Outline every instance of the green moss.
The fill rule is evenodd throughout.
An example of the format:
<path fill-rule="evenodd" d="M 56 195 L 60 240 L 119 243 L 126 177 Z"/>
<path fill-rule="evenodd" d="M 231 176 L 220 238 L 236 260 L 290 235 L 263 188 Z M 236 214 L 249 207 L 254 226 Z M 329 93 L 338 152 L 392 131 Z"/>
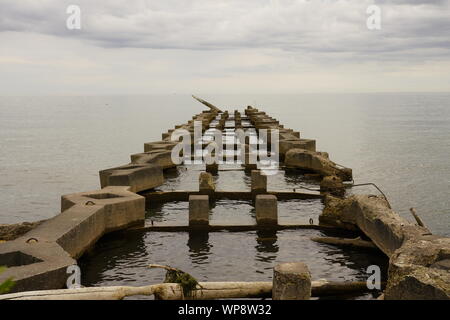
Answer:
<path fill-rule="evenodd" d="M 12 278 L 8 278 L 2 283 L 0 283 L 0 294 L 4 294 L 9 292 L 15 284 Z M 0 273 L 4 272 L 6 269 L 6 267 L 4 267 L 0 266 Z"/>
<path fill-rule="evenodd" d="M 192 293 L 196 288 L 199 284 L 197 280 L 189 274 L 180 270 L 167 270 L 167 271 L 164 283 L 176 283 L 180 284 L 181 288 L 182 288 L 184 297 L 191 297 Z"/>

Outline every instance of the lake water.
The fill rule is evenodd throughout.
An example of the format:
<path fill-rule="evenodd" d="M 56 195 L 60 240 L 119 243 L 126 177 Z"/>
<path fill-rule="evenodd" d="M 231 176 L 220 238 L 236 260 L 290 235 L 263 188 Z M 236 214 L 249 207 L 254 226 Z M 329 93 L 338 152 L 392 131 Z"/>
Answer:
<path fill-rule="evenodd" d="M 11 223 L 49 218 L 59 213 L 61 194 L 99 189 L 98 170 L 127 163 L 131 154 L 143 151 L 143 142 L 160 140 L 161 134 L 176 124 L 184 123 L 204 107 L 187 95 L 175 95 L 153 96 L 44 97 L 0 97 L 0 223 Z M 286 126 L 301 132 L 302 137 L 316 139 L 318 150 L 329 152 L 331 159 L 341 164 L 353 168 L 355 183 L 374 182 L 387 194 L 394 209 L 410 220 L 409 208 L 413 207 L 435 234 L 450 235 L 450 94 L 311 94 L 304 95 L 205 95 L 201 96 L 224 109 L 233 110 L 252 105 L 265 111 Z M 369 188 L 357 192 L 377 192 Z"/>
<path fill-rule="evenodd" d="M 129 155 L 143 151 L 143 143 L 161 139 L 161 133 L 177 124 L 184 123 L 204 108 L 187 95 L 161 96 L 73 97 L 0 97 L 0 135 L 1 141 L 0 164 L 0 223 L 10 223 L 48 218 L 58 214 L 61 194 L 99 189 L 98 170 L 129 163 Z M 329 152 L 332 161 L 353 168 L 355 183 L 375 182 L 387 195 L 394 209 L 411 221 L 409 208 L 413 206 L 435 234 L 450 235 L 450 205 L 449 201 L 450 181 L 450 94 L 342 94 L 338 95 L 254 95 L 204 96 L 208 100 L 225 109 L 243 109 L 248 105 L 256 106 L 276 118 L 287 127 L 300 131 L 303 138 L 317 139 L 317 150 Z M 144 285 L 163 281 L 165 272 L 146 268 L 149 263 L 168 264 L 189 272 L 201 281 L 271 281 L 274 264 L 285 261 L 303 261 L 307 263 L 314 281 L 321 278 L 342 281 L 365 280 L 367 266 L 377 264 L 386 278 L 387 258 L 381 254 L 315 243 L 309 238 L 331 234 L 315 230 L 287 230 L 275 232 L 234 232 L 184 233 L 142 232 L 112 234 L 104 237 L 79 262 L 82 269 L 82 284 L 87 286 L 124 285 Z M 255 222 L 254 209 L 250 201 L 219 200 L 213 205 L 210 217 L 212 224 L 250 224 Z M 279 222 L 306 224 L 312 218 L 315 222 L 323 207 L 321 200 L 278 201 Z M 149 205 L 145 220 L 157 223 L 187 223 L 188 202 L 173 202 Z M 198 174 L 202 167 L 188 166 L 166 173 L 166 183 L 159 190 L 194 190 L 198 188 Z M 281 171 L 276 175 L 268 177 L 268 189 L 285 190 L 301 186 L 318 187 L 318 181 L 306 180 L 303 176 Z M 250 190 L 250 177 L 242 171 L 221 171 L 214 179 L 219 190 Z M 378 293 L 345 297 L 361 299 L 375 298 Z M 353 193 L 377 192 L 369 188 L 354 188 Z"/>

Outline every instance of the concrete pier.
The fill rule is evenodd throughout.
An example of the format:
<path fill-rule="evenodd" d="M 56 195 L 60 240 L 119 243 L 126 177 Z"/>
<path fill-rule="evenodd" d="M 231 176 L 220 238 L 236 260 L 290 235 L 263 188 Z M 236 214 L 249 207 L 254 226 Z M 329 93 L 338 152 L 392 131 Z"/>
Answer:
<path fill-rule="evenodd" d="M 385 199 L 370 195 L 360 195 L 344 198 L 344 181 L 352 181 L 352 170 L 334 163 L 326 152 L 317 152 L 315 140 L 300 138 L 300 132 L 285 127 L 264 112 L 250 106 L 245 109 L 245 116 L 236 110 L 232 115 L 202 101 L 212 109 L 195 115 L 186 123 L 177 125 L 162 135 L 162 140 L 144 143 L 144 152 L 131 155 L 131 163 L 99 171 L 101 189 L 61 196 L 61 213 L 14 240 L 0 244 L 0 265 L 5 265 L 9 268 L 0 275 L 0 283 L 11 276 L 17 284 L 12 291 L 55 289 L 64 287 L 67 277 L 66 268 L 74 263 L 106 233 L 144 225 L 146 202 L 189 201 L 189 225 L 176 226 L 158 225 L 146 227 L 148 231 L 201 231 L 212 232 L 223 230 L 284 230 L 288 228 L 326 230 L 333 228 L 346 229 L 364 233 L 384 253 L 389 257 L 389 274 L 385 295 L 385 299 L 450 299 L 450 238 L 435 236 L 425 227 L 412 224 L 393 211 Z M 164 175 L 170 174 L 167 169 L 176 167 L 171 158 L 171 152 L 178 142 L 171 141 L 171 135 L 175 129 L 184 129 L 187 136 L 191 137 L 191 146 L 200 140 L 194 141 L 194 121 L 200 121 L 202 132 L 214 127 L 227 133 L 234 128 L 243 128 L 245 136 L 240 143 L 227 142 L 223 145 L 234 146 L 229 150 L 240 150 L 244 155 L 242 164 L 247 172 L 251 171 L 251 191 L 216 191 L 212 174 L 218 174 L 218 164 L 206 165 L 206 171 L 199 174 L 199 190 L 187 190 L 157 191 L 153 189 L 164 184 Z M 260 170 L 256 170 L 257 155 L 249 150 L 250 135 L 256 139 L 262 137 L 256 129 L 279 130 L 279 148 L 280 158 L 285 167 L 310 172 L 323 178 L 320 185 L 321 193 L 304 194 L 295 190 L 267 191 L 267 178 Z M 306 265 L 300 262 L 279 264 L 274 268 L 273 289 L 273 299 L 309 299 L 311 292 L 311 276 Z M 257 224 L 243 226 L 229 225 L 214 226 L 209 224 L 210 202 L 218 199 L 254 201 Z M 278 225 L 278 200 L 295 199 L 322 199 L 326 197 L 325 208 L 319 218 L 320 225 Z"/>
<path fill-rule="evenodd" d="M 263 194 L 258 196 L 257 194 L 255 202 L 256 220 L 258 225 L 278 225 L 278 209 L 277 198 L 273 195 Z"/>
<path fill-rule="evenodd" d="M 376 246 L 390 258 L 389 265 L 389 275 L 384 298 L 389 300 L 404 299 L 408 300 L 425 299 L 450 299 L 450 238 L 432 235 L 427 228 L 413 224 L 401 217 L 391 209 L 384 198 L 371 195 L 355 195 L 345 199 L 340 199 L 328 196 L 326 200 L 326 206 L 320 217 L 320 224 L 326 226 L 336 226 L 349 229 L 358 229 L 371 239 Z"/>
<path fill-rule="evenodd" d="M 199 176 L 199 193 L 203 195 L 208 195 L 211 201 L 214 199 L 215 190 L 215 186 L 213 178 L 211 173 L 205 172 L 201 172 Z"/>
<path fill-rule="evenodd" d="M 244 158 L 243 161 L 244 161 L 243 165 L 246 171 L 251 173 L 253 170 L 257 170 L 257 155 L 253 153 L 246 151 L 243 158 Z"/>
<path fill-rule="evenodd" d="M 149 142 L 144 144 L 144 152 L 148 152 L 156 150 L 172 150 L 173 148 L 176 144 L 176 142 L 162 141 L 157 141 L 155 142 Z"/>
<path fill-rule="evenodd" d="M 334 176 L 328 176 L 324 177 L 320 184 L 320 191 L 322 192 L 329 193 L 332 195 L 336 196 L 343 197 L 345 193 L 345 187 L 343 183 L 341 178 Z"/>
<path fill-rule="evenodd" d="M 254 195 L 266 193 L 267 191 L 267 176 L 262 174 L 260 170 L 252 170 L 251 173 L 251 190 Z"/>
<path fill-rule="evenodd" d="M 136 164 L 153 164 L 162 168 L 163 170 L 176 167 L 176 165 L 172 162 L 171 151 L 169 150 L 159 150 L 158 149 L 143 153 L 134 154 L 130 156 L 131 160 L 131 163 Z"/>
<path fill-rule="evenodd" d="M 306 264 L 301 262 L 293 262 L 289 263 L 283 263 L 276 265 L 274 269 L 273 279 L 272 300 L 309 300 L 311 296 L 311 275 Z"/>
<path fill-rule="evenodd" d="M 209 197 L 206 195 L 190 195 L 189 198 L 189 226 L 205 226 L 209 225 Z"/>
<path fill-rule="evenodd" d="M 48 220 L 29 232 L 15 240 L 6 242 L 0 246 L 0 265 L 5 265 L 9 268 L 0 275 L 0 283 L 9 277 L 13 277 L 16 284 L 13 288 L 13 292 L 28 290 L 36 290 L 61 288 L 65 285 L 67 277 L 66 270 L 68 266 L 76 264 L 76 260 L 102 236 L 109 232 L 135 225 L 143 224 L 145 216 L 145 198 L 129 191 L 129 187 L 108 187 L 101 190 L 67 195 L 63 196 L 61 200 L 62 213 Z"/>
<path fill-rule="evenodd" d="M 103 170 L 99 172 L 101 185 L 102 188 L 109 186 L 129 186 L 131 192 L 137 192 L 152 189 L 163 184 L 164 180 L 162 169 L 160 166 L 153 164 L 130 164 L 114 168 Z"/>
<path fill-rule="evenodd" d="M 352 181 L 352 170 L 348 168 L 341 168 L 335 163 L 330 160 L 322 153 L 316 152 L 309 150 L 298 148 L 294 148 L 286 152 L 284 163 L 285 162 L 286 167 L 297 168 L 314 172 L 318 173 L 323 176 L 336 176 L 340 178 L 344 181 Z"/>

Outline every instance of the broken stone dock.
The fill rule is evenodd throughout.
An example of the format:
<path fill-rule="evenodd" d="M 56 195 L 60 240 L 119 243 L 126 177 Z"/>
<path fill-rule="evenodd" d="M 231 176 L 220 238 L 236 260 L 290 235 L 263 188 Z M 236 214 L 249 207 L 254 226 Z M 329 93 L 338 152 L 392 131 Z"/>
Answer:
<path fill-rule="evenodd" d="M 203 100 L 196 98 L 210 109 L 192 117 L 187 123 L 179 125 L 163 134 L 160 141 L 144 143 L 144 152 L 131 155 L 130 163 L 99 171 L 100 189 L 61 196 L 61 213 L 14 240 L 0 244 L 0 264 L 9 267 L 0 276 L 0 282 L 12 277 L 16 284 L 12 292 L 65 288 L 67 277 L 67 268 L 73 264 L 106 233 L 121 230 L 125 232 L 180 231 L 194 232 L 198 230 L 213 232 L 219 230 L 241 231 L 267 229 L 273 230 L 309 228 L 323 230 L 338 228 L 362 233 L 389 258 L 388 280 L 384 293 L 384 299 L 450 299 L 450 238 L 436 236 L 424 226 L 411 223 L 394 212 L 384 196 L 368 195 L 358 195 L 346 196 L 345 190 L 353 185 L 352 170 L 332 162 L 327 153 L 317 151 L 315 140 L 301 138 L 300 132 L 285 127 L 264 112 L 250 106 L 246 108 L 244 113 L 223 111 Z M 278 130 L 280 167 L 314 175 L 321 179 L 320 190 L 302 192 L 298 190 L 288 191 L 267 190 L 267 178 L 257 165 L 249 161 L 251 151 L 246 146 L 246 141 L 234 141 L 231 148 L 237 152 L 242 147 L 245 155 L 242 167 L 251 177 L 251 190 L 246 192 L 240 191 L 216 191 L 212 176 L 222 169 L 220 164 L 208 164 L 204 172 L 199 172 L 199 190 L 154 191 L 164 183 L 165 172 L 175 167 L 171 154 L 178 142 L 170 140 L 174 129 L 185 129 L 192 135 L 192 146 L 198 142 L 194 136 L 194 121 L 200 122 L 203 134 L 213 130 L 239 129 L 252 130 L 258 135 L 260 129 Z M 212 225 L 209 221 L 210 203 L 219 199 L 251 200 L 255 208 L 256 220 L 253 225 Z M 323 199 L 325 206 L 317 224 L 304 225 L 278 224 L 277 202 L 287 199 L 315 199 Z M 144 224 L 146 208 L 151 202 L 190 201 L 185 224 Z M 277 279 L 284 279 L 283 271 L 294 268 L 289 265 L 275 270 Z M 308 296 L 311 287 L 302 287 L 300 296 Z M 283 289 L 274 285 L 273 291 L 278 293 Z M 298 251 L 298 261 L 302 261 L 302 253 Z"/>

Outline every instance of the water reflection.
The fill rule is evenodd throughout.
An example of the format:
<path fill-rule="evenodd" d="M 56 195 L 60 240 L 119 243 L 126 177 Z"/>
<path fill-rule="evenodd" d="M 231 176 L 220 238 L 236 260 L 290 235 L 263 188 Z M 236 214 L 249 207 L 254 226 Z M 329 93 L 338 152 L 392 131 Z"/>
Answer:
<path fill-rule="evenodd" d="M 355 236 L 347 233 L 326 234 L 316 230 L 285 230 L 276 232 L 263 230 L 255 232 L 214 232 L 209 234 L 204 232 L 178 233 L 151 232 L 125 235 L 121 233 L 104 237 L 90 254 L 86 254 L 79 262 L 82 266 L 82 285 L 145 285 L 164 281 L 164 272 L 147 268 L 148 264 L 153 263 L 173 266 L 190 273 L 201 281 L 271 281 L 273 274 L 273 268 L 277 263 L 291 261 L 304 261 L 308 266 L 314 280 L 323 278 L 334 281 L 364 281 L 367 277 L 366 269 L 370 265 L 379 265 L 384 279 L 386 275 L 388 260 L 383 254 L 365 250 L 354 250 L 316 243 L 310 240 L 311 237 L 324 236 Z M 356 298 L 366 298 L 370 296 L 359 296 Z"/>
<path fill-rule="evenodd" d="M 344 275 L 337 277 L 343 280 L 348 281 L 356 278 L 356 280 L 365 281 L 369 275 L 367 271 L 368 266 L 373 265 L 380 266 L 382 281 L 387 281 L 388 262 L 385 255 L 375 250 L 371 251 L 372 250 L 358 249 L 349 249 L 343 250 L 334 246 L 330 246 L 330 249 L 324 259 L 328 263 L 337 266 L 350 268 L 356 271 L 355 275 L 350 279 Z"/>
<path fill-rule="evenodd" d="M 271 263 L 277 259 L 277 254 L 279 250 L 279 246 L 277 244 L 277 231 L 265 230 L 260 230 L 256 232 L 256 244 L 255 248 L 256 252 L 255 260 L 265 263 Z"/>
<path fill-rule="evenodd" d="M 146 213 L 146 222 L 149 223 L 170 222 L 183 224 L 188 222 L 188 211 L 189 203 L 186 201 L 174 201 L 172 202 L 163 203 L 151 202 L 149 203 Z"/>
<path fill-rule="evenodd" d="M 284 171 L 282 176 L 286 185 L 299 188 L 303 186 L 310 188 L 318 188 L 318 187 L 320 183 L 320 179 L 319 179 L 313 175 L 305 174 L 304 174 L 298 170 L 292 169 L 288 169 Z"/>
<path fill-rule="evenodd" d="M 189 236 L 188 238 L 187 245 L 189 249 L 189 257 L 193 265 L 194 264 L 204 264 L 208 263 L 208 256 L 210 255 L 210 251 L 213 246 L 209 242 L 209 232 L 189 232 Z"/>
<path fill-rule="evenodd" d="M 145 243 L 144 234 L 138 233 L 127 234 L 123 233 L 114 233 L 103 237 L 93 248 L 84 254 L 82 258 L 77 261 L 82 270 L 82 284 L 86 286 L 94 285 L 99 282 L 103 281 L 116 283 L 128 282 L 131 275 L 135 274 L 134 268 L 138 268 L 146 267 L 149 259 L 149 253 L 147 250 L 149 243 Z"/>

